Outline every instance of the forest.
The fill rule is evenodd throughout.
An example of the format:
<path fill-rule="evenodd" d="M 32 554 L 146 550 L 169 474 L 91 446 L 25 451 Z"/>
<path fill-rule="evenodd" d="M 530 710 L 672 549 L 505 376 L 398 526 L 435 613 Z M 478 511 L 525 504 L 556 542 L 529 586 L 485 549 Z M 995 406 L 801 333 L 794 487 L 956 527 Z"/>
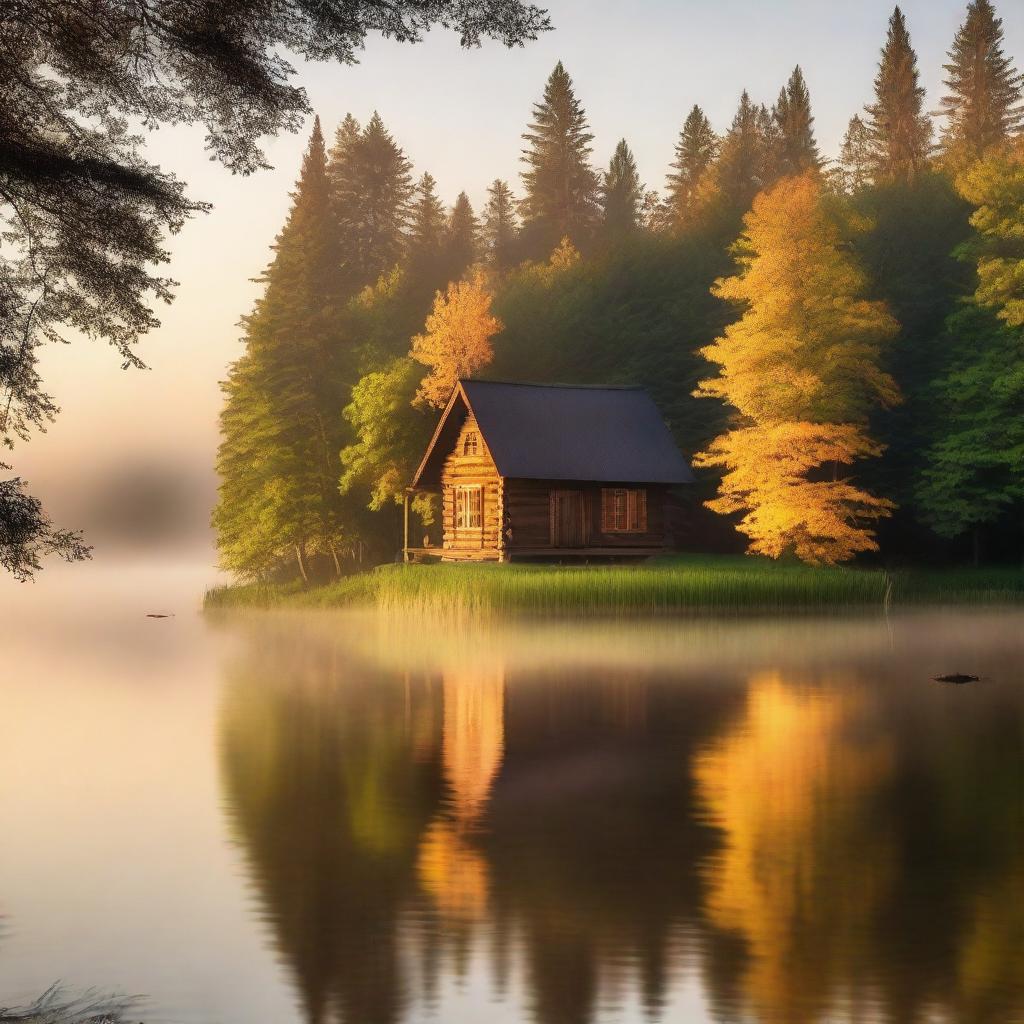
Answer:
<path fill-rule="evenodd" d="M 484 207 L 475 211 L 464 191 L 447 207 L 430 173 L 419 173 L 380 115 L 346 116 L 329 141 L 317 118 L 256 305 L 242 320 L 244 349 L 223 383 L 219 501 L 213 513 L 221 564 L 241 579 L 325 579 L 395 558 L 404 490 L 454 382 L 463 375 L 536 382 L 638 384 L 648 388 L 701 479 L 691 498 L 695 546 L 831 564 L 858 559 L 891 565 L 1020 560 L 1024 545 L 1024 78 L 1004 49 L 1002 22 L 989 0 L 972 0 L 950 47 L 937 111 L 928 106 L 908 25 L 899 7 L 891 15 L 868 105 L 851 117 L 839 154 L 832 160 L 818 150 L 809 85 L 797 66 L 770 104 L 741 91 L 733 122 L 719 131 L 696 104 L 684 117 L 662 189 L 649 189 L 624 138 L 606 168 L 594 167 L 588 116 L 566 68 L 556 64 L 525 123 L 521 181 L 493 180 Z M 425 530 L 432 529 L 433 509 L 422 499 L 414 506 Z"/>

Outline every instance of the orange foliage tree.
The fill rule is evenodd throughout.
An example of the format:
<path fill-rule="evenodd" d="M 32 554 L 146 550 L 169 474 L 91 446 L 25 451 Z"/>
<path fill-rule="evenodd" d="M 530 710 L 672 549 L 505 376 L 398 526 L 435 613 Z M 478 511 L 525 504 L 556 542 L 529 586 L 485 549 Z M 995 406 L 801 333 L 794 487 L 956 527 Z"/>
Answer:
<path fill-rule="evenodd" d="M 719 398 L 738 411 L 734 427 L 718 437 L 695 459 L 698 465 L 725 469 L 717 498 L 706 504 L 721 514 L 744 512 L 737 528 L 750 538 L 749 552 L 777 557 L 789 552 L 812 564 L 835 564 L 877 547 L 870 523 L 889 514 L 893 503 L 868 493 L 840 474 L 839 468 L 883 449 L 866 434 L 866 415 L 874 404 L 891 405 L 900 401 L 897 385 L 880 367 L 880 348 L 897 334 L 898 326 L 883 303 L 866 300 L 867 279 L 850 252 L 851 235 L 867 227 L 836 199 L 825 194 L 819 175 L 813 171 L 783 180 L 756 198 L 735 248 L 740 273 L 715 284 L 717 296 L 745 306 L 744 314 L 701 354 L 720 368 L 718 376 L 699 382 L 696 396 Z"/>
<path fill-rule="evenodd" d="M 468 376 L 490 363 L 493 357 L 491 338 L 503 328 L 502 322 L 491 313 L 492 296 L 483 273 L 478 271 L 467 280 L 451 283 L 445 294 L 437 292 L 432 311 L 425 322 L 425 331 L 412 339 L 411 357 L 430 368 L 416 393 L 414 404 L 443 408 L 459 378 Z"/>

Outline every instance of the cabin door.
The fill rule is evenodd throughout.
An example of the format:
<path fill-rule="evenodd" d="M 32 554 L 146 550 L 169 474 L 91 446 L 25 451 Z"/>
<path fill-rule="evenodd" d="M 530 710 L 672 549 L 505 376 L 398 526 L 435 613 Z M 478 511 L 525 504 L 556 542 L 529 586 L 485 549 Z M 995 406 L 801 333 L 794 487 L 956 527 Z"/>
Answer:
<path fill-rule="evenodd" d="M 562 548 L 584 547 L 588 538 L 586 515 L 587 502 L 584 491 L 565 489 L 552 491 L 550 496 L 551 542 L 552 547 Z"/>

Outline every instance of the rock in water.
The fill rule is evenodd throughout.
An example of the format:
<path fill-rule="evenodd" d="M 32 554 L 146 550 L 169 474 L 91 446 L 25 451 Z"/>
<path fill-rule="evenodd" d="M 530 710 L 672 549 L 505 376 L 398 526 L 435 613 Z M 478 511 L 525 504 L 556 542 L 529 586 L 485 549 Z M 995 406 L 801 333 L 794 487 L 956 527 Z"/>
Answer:
<path fill-rule="evenodd" d="M 958 685 L 978 681 L 979 677 L 974 675 L 959 673 L 952 673 L 954 674 L 941 675 L 934 677 L 934 681 L 945 683 L 957 684 Z"/>

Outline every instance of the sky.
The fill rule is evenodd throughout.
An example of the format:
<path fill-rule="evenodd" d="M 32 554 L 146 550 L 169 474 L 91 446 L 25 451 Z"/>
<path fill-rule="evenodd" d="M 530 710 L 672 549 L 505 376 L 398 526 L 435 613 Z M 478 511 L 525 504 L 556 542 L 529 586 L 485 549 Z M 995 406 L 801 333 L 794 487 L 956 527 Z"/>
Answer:
<path fill-rule="evenodd" d="M 633 0 L 553 0 L 548 6 L 555 30 L 523 48 L 508 50 L 495 43 L 464 51 L 453 34 L 437 30 L 416 47 L 371 37 L 357 66 L 298 64 L 297 82 L 305 87 L 329 137 L 349 110 L 362 122 L 376 109 L 414 165 L 415 175 L 430 171 L 447 203 L 464 188 L 478 210 L 493 178 L 506 177 L 517 192 L 522 131 L 556 61 L 565 63 L 594 130 L 594 162 L 605 167 L 619 138 L 628 139 L 647 187 L 661 189 L 681 123 L 694 102 L 702 106 L 719 132 L 727 128 L 743 88 L 769 105 L 797 63 L 802 67 L 810 89 L 819 144 L 825 156 L 836 156 L 848 119 L 868 102 L 892 1 L 770 0 Z M 63 410 L 56 424 L 6 457 L 62 525 L 86 527 L 101 558 L 121 541 L 171 547 L 185 539 L 213 558 L 207 520 L 215 492 L 214 463 L 221 381 L 227 365 L 241 354 L 239 318 L 250 309 L 258 290 L 252 279 L 267 265 L 271 244 L 285 217 L 311 123 L 301 133 L 268 140 L 266 148 L 273 169 L 245 178 L 234 176 L 205 157 L 202 128 L 160 129 L 147 142 L 148 156 L 189 183 L 190 195 L 213 203 L 213 211 L 192 221 L 169 241 L 169 275 L 179 282 L 174 303 L 157 311 L 162 323 L 139 348 L 150 369 L 122 371 L 116 354 L 104 345 L 81 340 L 43 352 L 42 375 Z M 943 60 L 964 13 L 966 0 L 911 0 L 903 4 L 931 110 L 939 106 Z M 1024 65 L 1024 9 L 1018 0 L 995 0 L 1004 21 L 1007 52 Z"/>

